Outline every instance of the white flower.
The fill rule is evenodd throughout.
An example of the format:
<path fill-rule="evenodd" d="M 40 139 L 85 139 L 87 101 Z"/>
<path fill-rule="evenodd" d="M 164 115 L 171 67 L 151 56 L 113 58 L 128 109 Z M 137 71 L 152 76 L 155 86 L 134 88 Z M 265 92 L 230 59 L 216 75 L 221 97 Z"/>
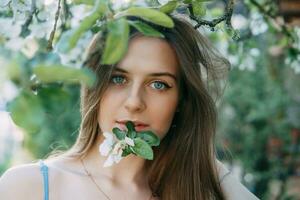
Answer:
<path fill-rule="evenodd" d="M 127 137 L 125 137 L 125 141 L 128 145 L 133 146 L 134 146 L 134 142 L 131 138 Z"/>
<path fill-rule="evenodd" d="M 117 139 L 113 134 L 108 132 L 104 132 L 103 134 L 105 138 L 105 139 L 101 145 L 99 146 L 99 150 L 101 154 L 101 155 L 105 156 L 109 156 L 108 155 L 111 151 L 112 150 L 114 145 L 117 141 Z"/>
<path fill-rule="evenodd" d="M 112 154 L 111 155 L 110 154 L 104 164 L 104 167 L 108 167 L 113 165 L 115 163 L 119 163 L 119 162 L 122 158 L 122 156 L 117 154 L 118 155 Z"/>
<path fill-rule="evenodd" d="M 123 159 L 122 155 L 124 150 L 128 145 L 133 146 L 134 146 L 134 142 L 131 138 L 127 137 L 126 136 L 124 140 L 118 140 L 116 136 L 113 134 L 108 132 L 104 132 L 103 134 L 105 138 L 103 142 L 99 147 L 99 152 L 100 150 L 101 155 L 105 156 L 109 156 L 108 157 L 104 164 L 104 167 L 108 167 L 113 165 L 114 163 L 118 163 Z"/>

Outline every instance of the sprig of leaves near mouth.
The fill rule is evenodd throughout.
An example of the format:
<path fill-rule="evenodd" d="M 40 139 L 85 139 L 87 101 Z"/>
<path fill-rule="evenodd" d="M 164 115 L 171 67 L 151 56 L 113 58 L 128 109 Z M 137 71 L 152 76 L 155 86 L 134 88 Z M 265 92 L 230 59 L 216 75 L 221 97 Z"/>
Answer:
<path fill-rule="evenodd" d="M 130 154 L 133 154 L 149 160 L 153 160 L 153 151 L 151 147 L 154 146 L 159 146 L 160 142 L 160 138 L 151 131 L 142 131 L 138 132 L 135 130 L 133 122 L 129 121 L 127 122 L 126 123 L 127 131 L 123 131 L 116 127 L 112 129 L 112 131 L 116 136 L 119 140 L 124 140 L 126 136 L 130 138 L 134 141 L 134 146 L 129 145 L 123 150 L 122 157 L 125 157 Z"/>

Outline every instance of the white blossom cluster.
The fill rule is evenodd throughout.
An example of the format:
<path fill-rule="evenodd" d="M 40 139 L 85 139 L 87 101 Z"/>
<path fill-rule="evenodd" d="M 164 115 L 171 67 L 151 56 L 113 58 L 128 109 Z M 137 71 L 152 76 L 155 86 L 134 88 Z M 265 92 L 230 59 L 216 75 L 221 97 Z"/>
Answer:
<path fill-rule="evenodd" d="M 118 163 L 125 157 L 122 157 L 122 156 L 124 149 L 128 146 L 133 146 L 135 145 L 133 140 L 130 138 L 126 136 L 124 140 L 118 140 L 118 138 L 113 134 L 108 132 L 104 132 L 103 134 L 105 138 L 105 139 L 101 145 L 99 147 L 99 152 L 104 156 L 108 156 L 108 157 L 104 164 L 104 167 L 108 167 L 114 165 L 112 164 Z"/>
<path fill-rule="evenodd" d="M 30 59 L 41 49 L 41 41 L 48 41 L 53 30 L 55 21 L 55 17 L 58 7 L 58 1 L 50 0 L 36 0 L 35 2 L 36 14 L 31 13 L 33 8 L 31 4 L 32 0 L 26 0 L 22 1 L 16 0 L 1 0 L 0 5 L 0 12 L 8 11 L 11 10 L 13 15 L 11 17 L 7 16 L 0 16 L 0 44 L 3 43 L 3 47 L 13 52 L 21 52 Z M 67 66 L 77 67 L 81 66 L 84 56 L 84 51 L 87 47 L 92 37 L 92 33 L 88 32 L 78 41 L 78 45 L 68 53 L 63 53 L 56 50 L 56 44 L 62 34 L 60 28 L 63 22 L 64 13 L 63 12 L 63 7 L 60 8 L 60 17 L 57 22 L 57 27 L 53 43 L 55 53 L 59 55 L 61 59 L 61 63 Z M 73 29 L 79 26 L 81 20 L 89 14 L 92 8 L 83 4 L 77 5 L 69 4 L 69 12 L 70 16 L 68 24 L 69 28 Z M 31 15 L 33 15 L 31 22 L 27 27 L 29 34 L 21 35 L 25 28 L 24 25 Z"/>
<path fill-rule="evenodd" d="M 55 3 L 45 5 L 45 1 L 41 0 L 36 0 L 36 9 L 38 10 L 38 14 L 34 18 L 33 16 L 31 23 L 27 26 L 30 33 L 27 37 L 21 37 L 23 27 L 26 22 L 32 13 L 32 6 L 30 0 L 18 1 L 20 0 L 12 0 L 10 1 L 6 0 L 2 5 L 2 11 L 11 9 L 13 13 L 13 17 L 0 17 L 0 32 L 1 38 L 5 40 L 4 47 L 10 50 L 15 51 L 20 51 L 30 58 L 31 58 L 38 49 L 37 45 L 38 43 L 38 39 L 45 38 L 49 37 L 52 27 L 53 27 L 56 7 Z"/>

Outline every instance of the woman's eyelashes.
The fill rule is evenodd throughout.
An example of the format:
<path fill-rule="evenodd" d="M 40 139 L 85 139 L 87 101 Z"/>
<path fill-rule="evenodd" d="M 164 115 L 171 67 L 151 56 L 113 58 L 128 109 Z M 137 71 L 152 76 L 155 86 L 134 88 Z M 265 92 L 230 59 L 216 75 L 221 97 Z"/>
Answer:
<path fill-rule="evenodd" d="M 126 81 L 124 76 L 122 75 L 112 75 L 111 79 L 111 83 L 118 85 L 124 84 L 125 82 Z"/>
<path fill-rule="evenodd" d="M 150 83 L 150 87 L 156 90 L 160 90 L 161 91 L 166 90 L 170 88 L 171 88 L 171 86 L 163 81 L 159 80 L 155 80 Z M 112 75 L 111 79 L 111 83 L 117 85 L 121 85 L 126 84 L 127 80 L 128 81 L 126 77 L 123 75 Z"/>
<path fill-rule="evenodd" d="M 150 84 L 152 88 L 159 90 L 165 90 L 171 88 L 169 85 L 161 81 L 155 81 Z"/>

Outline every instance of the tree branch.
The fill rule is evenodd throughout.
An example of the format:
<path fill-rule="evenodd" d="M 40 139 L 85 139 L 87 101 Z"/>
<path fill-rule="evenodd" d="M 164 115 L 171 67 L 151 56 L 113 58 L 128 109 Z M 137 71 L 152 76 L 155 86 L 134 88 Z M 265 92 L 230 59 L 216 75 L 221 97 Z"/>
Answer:
<path fill-rule="evenodd" d="M 12 0 L 8 1 L 6 5 L 0 6 L 0 8 L 5 8 L 5 7 L 10 5 L 12 2 Z"/>
<path fill-rule="evenodd" d="M 47 50 L 50 51 L 54 48 L 53 47 L 52 45 L 56 30 L 57 24 L 59 17 L 61 6 L 61 0 L 58 1 L 58 6 L 55 16 L 55 20 L 53 30 L 52 30 L 48 41 Z"/>
<path fill-rule="evenodd" d="M 205 20 L 201 19 L 193 14 L 191 5 L 189 5 L 190 17 L 193 20 L 197 22 L 197 24 L 193 27 L 196 29 L 200 28 L 199 27 L 204 25 L 213 28 L 218 24 L 224 21 L 225 21 L 227 26 L 231 28 L 232 27 L 231 23 L 231 19 L 233 11 L 234 4 L 234 0 L 229 0 L 228 4 L 226 4 L 225 12 L 223 16 L 216 18 L 210 21 L 209 20 Z"/>
<path fill-rule="evenodd" d="M 20 35 L 23 37 L 26 37 L 29 33 L 30 32 L 28 26 L 29 28 L 29 26 L 32 21 L 34 13 L 35 15 L 37 11 L 36 4 L 36 0 L 32 0 L 31 3 L 31 9 L 29 15 L 26 20 L 24 24 L 22 26 L 22 30 Z"/>
<path fill-rule="evenodd" d="M 251 4 L 252 4 L 264 15 L 266 19 L 270 19 L 275 23 L 281 27 L 281 31 L 287 36 L 291 39 L 292 43 L 295 42 L 295 39 L 291 32 L 289 31 L 287 26 L 284 24 L 280 24 L 274 19 L 279 15 L 276 15 L 272 14 L 270 10 L 265 10 L 263 6 L 259 4 L 256 0 L 249 0 Z"/>

